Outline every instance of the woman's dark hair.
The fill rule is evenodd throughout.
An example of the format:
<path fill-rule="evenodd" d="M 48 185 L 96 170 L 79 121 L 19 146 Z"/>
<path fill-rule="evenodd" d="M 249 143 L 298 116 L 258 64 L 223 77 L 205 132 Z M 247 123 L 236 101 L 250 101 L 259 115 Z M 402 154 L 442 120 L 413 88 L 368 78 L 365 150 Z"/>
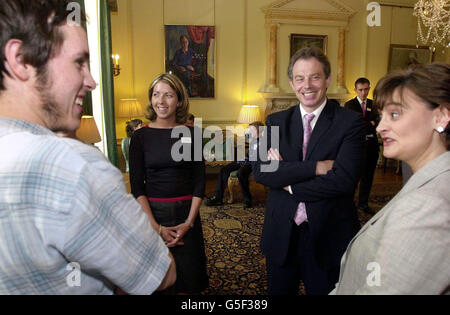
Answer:
<path fill-rule="evenodd" d="M 24 63 L 36 67 L 38 76 L 42 75 L 45 71 L 47 63 L 60 47 L 64 39 L 60 27 L 68 22 L 72 12 L 68 6 L 70 2 L 66 0 L 0 0 L 0 91 L 5 89 L 3 80 L 5 74 L 11 76 L 5 65 L 6 59 L 4 54 L 6 44 L 12 39 L 16 39 L 22 41 L 22 53 Z M 84 12 L 80 9 L 80 22 L 85 22 L 86 18 Z"/>
<path fill-rule="evenodd" d="M 140 119 L 134 119 L 130 121 L 127 121 L 126 124 L 126 129 L 127 137 L 131 138 L 135 130 L 134 129 L 139 125 L 143 123 L 144 122 Z"/>
<path fill-rule="evenodd" d="M 376 107 L 380 110 L 392 99 L 394 92 L 398 90 L 401 98 L 406 88 L 428 104 L 428 108 L 432 110 L 440 106 L 445 107 L 450 110 L 450 65 L 443 63 L 432 63 L 432 64 L 412 66 L 406 70 L 389 73 L 378 82 L 374 91 L 374 102 Z M 448 142 L 449 134 L 450 124 L 446 128 Z"/>

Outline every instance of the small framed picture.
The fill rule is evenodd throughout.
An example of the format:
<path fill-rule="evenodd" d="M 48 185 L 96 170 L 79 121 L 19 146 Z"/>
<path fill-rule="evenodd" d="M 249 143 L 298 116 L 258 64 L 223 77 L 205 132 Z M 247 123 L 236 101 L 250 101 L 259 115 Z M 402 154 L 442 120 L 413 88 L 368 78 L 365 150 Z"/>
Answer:
<path fill-rule="evenodd" d="M 302 48 L 309 47 L 315 47 L 319 48 L 323 51 L 326 56 L 327 52 L 327 35 L 318 35 L 298 34 L 290 34 L 290 58 L 294 55 L 296 51 Z"/>
<path fill-rule="evenodd" d="M 389 59 L 388 68 L 388 72 L 396 70 L 406 69 L 409 67 L 420 64 L 426 64 L 432 62 L 433 56 L 431 51 L 428 46 L 420 46 L 418 47 L 410 45 L 403 45 L 391 44 L 390 47 Z"/>

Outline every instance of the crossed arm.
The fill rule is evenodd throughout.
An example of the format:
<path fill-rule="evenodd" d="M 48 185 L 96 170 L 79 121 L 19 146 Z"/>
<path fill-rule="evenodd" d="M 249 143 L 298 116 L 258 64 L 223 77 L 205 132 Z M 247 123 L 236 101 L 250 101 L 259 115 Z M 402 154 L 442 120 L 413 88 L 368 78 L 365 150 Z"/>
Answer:
<path fill-rule="evenodd" d="M 267 156 L 267 161 L 259 161 L 253 164 L 253 168 L 255 180 L 274 189 L 287 189 L 290 185 L 294 198 L 299 202 L 308 202 L 317 201 L 322 199 L 333 198 L 347 194 L 353 194 L 359 178 L 364 146 L 364 126 L 362 121 L 355 120 L 349 127 L 343 140 L 339 147 L 335 160 L 314 161 L 308 160 L 287 162 L 283 161 L 282 154 L 268 144 L 269 150 Z M 279 161 L 278 168 L 273 172 L 261 172 L 261 166 L 272 161 Z M 269 143 L 270 141 L 270 122 L 268 121 L 267 126 Z"/>

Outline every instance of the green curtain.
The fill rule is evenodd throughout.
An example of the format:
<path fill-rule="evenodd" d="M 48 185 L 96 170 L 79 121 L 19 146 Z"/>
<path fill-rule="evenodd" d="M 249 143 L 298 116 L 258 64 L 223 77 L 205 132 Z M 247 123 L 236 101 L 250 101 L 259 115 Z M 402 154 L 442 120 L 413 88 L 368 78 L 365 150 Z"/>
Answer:
<path fill-rule="evenodd" d="M 104 114 L 105 128 L 108 157 L 112 164 L 118 167 L 118 156 L 115 124 L 114 101 L 114 86 L 112 68 L 112 59 L 110 56 L 112 55 L 111 32 L 110 9 L 108 5 L 108 0 L 99 0 L 100 18 L 100 30 L 99 34 L 100 38 L 100 48 L 102 77 L 103 85 L 102 83 Z"/>

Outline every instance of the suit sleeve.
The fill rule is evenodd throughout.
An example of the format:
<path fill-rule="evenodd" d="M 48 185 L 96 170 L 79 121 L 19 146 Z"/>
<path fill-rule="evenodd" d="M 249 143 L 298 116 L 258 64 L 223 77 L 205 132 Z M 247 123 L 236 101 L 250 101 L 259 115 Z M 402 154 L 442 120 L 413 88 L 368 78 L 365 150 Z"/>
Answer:
<path fill-rule="evenodd" d="M 354 117 L 339 149 L 334 164 L 333 169 L 325 175 L 313 177 L 312 179 L 291 185 L 294 197 L 297 202 L 311 202 L 323 199 L 330 199 L 345 195 L 353 195 L 361 173 L 362 160 L 364 152 L 364 143 L 365 139 L 364 122 L 359 116 L 345 116 L 344 120 L 350 117 Z"/>
<path fill-rule="evenodd" d="M 253 174 L 255 181 L 274 189 L 281 189 L 294 183 L 300 182 L 311 178 L 315 176 L 316 166 L 317 161 L 267 161 L 267 151 L 271 148 L 279 148 L 279 144 L 271 142 L 273 128 L 278 128 L 278 126 L 273 124 L 269 116 L 266 122 L 266 130 L 264 135 L 260 140 L 258 148 L 259 151 L 257 155 L 258 157 L 257 161 L 252 163 Z M 268 167 L 268 171 L 264 169 Z"/>
<path fill-rule="evenodd" d="M 374 104 L 373 100 L 371 103 L 371 115 L 370 120 L 375 122 L 375 126 L 372 127 L 375 129 L 377 127 L 380 121 L 380 116 L 378 111 Z"/>
<path fill-rule="evenodd" d="M 351 102 L 353 101 L 349 100 L 351 101 L 347 101 L 344 105 L 344 108 L 348 109 L 352 109 L 351 106 Z"/>

